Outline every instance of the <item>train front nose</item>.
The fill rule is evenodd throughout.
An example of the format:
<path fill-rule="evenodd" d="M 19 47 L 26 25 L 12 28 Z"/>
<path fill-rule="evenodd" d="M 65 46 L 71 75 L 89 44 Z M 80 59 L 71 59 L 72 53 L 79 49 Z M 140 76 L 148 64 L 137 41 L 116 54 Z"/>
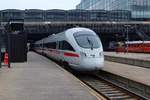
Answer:
<path fill-rule="evenodd" d="M 81 63 L 81 71 L 93 71 L 100 70 L 104 65 L 104 59 L 102 58 L 96 58 L 94 59 L 84 59 Z"/>

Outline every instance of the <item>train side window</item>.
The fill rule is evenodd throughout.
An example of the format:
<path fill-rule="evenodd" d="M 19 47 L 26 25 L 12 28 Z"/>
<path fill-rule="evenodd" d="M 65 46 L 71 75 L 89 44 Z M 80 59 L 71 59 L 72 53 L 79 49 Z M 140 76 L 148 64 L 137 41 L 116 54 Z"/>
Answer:
<path fill-rule="evenodd" d="M 45 42 L 43 45 L 44 49 L 45 47 Z"/>
<path fill-rule="evenodd" d="M 145 43 L 146 47 L 150 47 L 148 46 L 150 45 L 146 44 Z"/>
<path fill-rule="evenodd" d="M 59 45 L 58 48 L 61 49 L 62 49 L 62 41 L 59 41 Z"/>
<path fill-rule="evenodd" d="M 44 48 L 46 48 L 46 44 L 45 43 L 43 44 Z"/>
<path fill-rule="evenodd" d="M 75 51 L 71 45 L 66 41 L 62 41 L 60 42 L 59 43 L 59 49 L 64 50 Z"/>
<path fill-rule="evenodd" d="M 128 46 L 131 47 L 130 43 Z"/>
<path fill-rule="evenodd" d="M 138 44 L 136 44 L 136 47 L 138 47 Z"/>
<path fill-rule="evenodd" d="M 49 44 L 47 43 L 46 42 L 46 47 L 49 48 Z"/>
<path fill-rule="evenodd" d="M 140 47 L 140 44 L 137 44 L 137 47 Z"/>
<path fill-rule="evenodd" d="M 141 47 L 141 44 L 138 44 L 138 47 Z"/>
<path fill-rule="evenodd" d="M 54 43 L 47 43 L 46 46 L 47 48 L 56 49 L 56 42 L 52 42 Z"/>
<path fill-rule="evenodd" d="M 52 49 L 56 49 L 56 42 L 52 42 L 54 43 L 51 43 L 51 47 Z"/>

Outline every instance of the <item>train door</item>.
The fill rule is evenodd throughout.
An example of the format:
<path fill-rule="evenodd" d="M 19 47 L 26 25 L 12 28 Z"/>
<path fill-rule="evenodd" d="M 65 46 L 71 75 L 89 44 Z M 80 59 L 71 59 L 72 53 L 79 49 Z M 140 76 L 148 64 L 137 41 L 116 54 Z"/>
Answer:
<path fill-rule="evenodd" d="M 61 52 L 59 48 L 60 45 L 62 45 L 58 42 L 56 42 L 56 52 L 55 50 L 56 54 L 56 58 L 57 60 L 61 60 Z"/>
<path fill-rule="evenodd" d="M 58 59 L 59 61 L 63 61 L 64 57 L 63 56 L 62 43 L 62 41 L 59 41 L 58 44 L 57 48 L 58 46 L 57 50 L 59 51 L 59 55 Z"/>

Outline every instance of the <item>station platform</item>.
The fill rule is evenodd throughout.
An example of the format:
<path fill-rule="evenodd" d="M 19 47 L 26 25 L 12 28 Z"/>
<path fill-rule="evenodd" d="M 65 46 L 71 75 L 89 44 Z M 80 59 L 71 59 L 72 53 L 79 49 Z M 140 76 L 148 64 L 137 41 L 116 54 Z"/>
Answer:
<path fill-rule="evenodd" d="M 150 68 L 150 54 L 146 53 L 148 54 L 140 53 L 128 53 L 114 52 L 104 52 L 105 58 L 105 60 L 112 61 L 114 62 L 127 64 L 137 66 L 148 68 Z"/>
<path fill-rule="evenodd" d="M 48 59 L 44 57 L 33 52 L 29 52 L 28 55 L 28 62 L 26 63 L 15 63 L 11 64 L 11 68 L 9 69 L 5 67 L 1 68 L 0 71 L 0 100 L 103 100 L 103 98 L 98 95 L 91 89 L 86 86 L 86 85 L 64 70 L 56 64 Z"/>
<path fill-rule="evenodd" d="M 150 76 L 149 78 L 150 74 L 150 69 L 139 67 L 131 65 L 122 64 L 114 62 L 106 61 L 105 60 L 105 65 L 103 69 L 102 70 L 116 75 L 127 78 L 128 79 L 132 80 L 136 82 L 144 84 L 148 86 L 150 86 Z"/>
<path fill-rule="evenodd" d="M 101 72 L 100 70 L 101 76 L 106 77 L 104 78 L 110 80 L 114 83 L 121 87 L 126 88 L 134 93 L 138 93 L 136 94 L 146 97 L 147 99 L 148 100 L 150 99 L 150 76 L 149 78 L 150 74 L 150 69 L 136 66 L 124 64 L 114 62 L 106 61 L 105 60 L 105 65 L 102 70 Z"/>

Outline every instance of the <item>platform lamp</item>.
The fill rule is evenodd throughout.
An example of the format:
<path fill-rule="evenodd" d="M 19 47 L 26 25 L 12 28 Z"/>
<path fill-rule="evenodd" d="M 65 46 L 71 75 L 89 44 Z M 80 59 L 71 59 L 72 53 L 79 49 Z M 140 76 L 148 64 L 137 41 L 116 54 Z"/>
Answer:
<path fill-rule="evenodd" d="M 1 49 L 2 49 L 2 32 L 0 31 L 0 68 L 2 67 L 2 53 L 1 53 Z M 1 28 L 1 20 L 0 20 L 0 28 Z M 1 29 L 0 29 L 1 30 Z"/>
<path fill-rule="evenodd" d="M 128 24 L 123 26 L 126 28 L 126 41 L 129 42 L 129 28 L 132 26 Z M 126 46 L 125 49 L 126 47 L 126 51 L 128 54 L 128 42 Z"/>
<path fill-rule="evenodd" d="M 2 37 L 1 32 L 0 30 L 0 69 L 2 67 L 1 62 L 2 58 L 1 60 L 2 57 L 1 52 L 1 48 L 2 42 L 1 44 L 2 40 Z M 1 24 L 1 23 L 0 22 L 0 24 Z"/>
<path fill-rule="evenodd" d="M 7 35 L 8 39 L 8 68 L 10 68 L 11 64 L 11 45 L 10 40 L 11 36 L 10 38 L 10 33 L 8 31 Z"/>

